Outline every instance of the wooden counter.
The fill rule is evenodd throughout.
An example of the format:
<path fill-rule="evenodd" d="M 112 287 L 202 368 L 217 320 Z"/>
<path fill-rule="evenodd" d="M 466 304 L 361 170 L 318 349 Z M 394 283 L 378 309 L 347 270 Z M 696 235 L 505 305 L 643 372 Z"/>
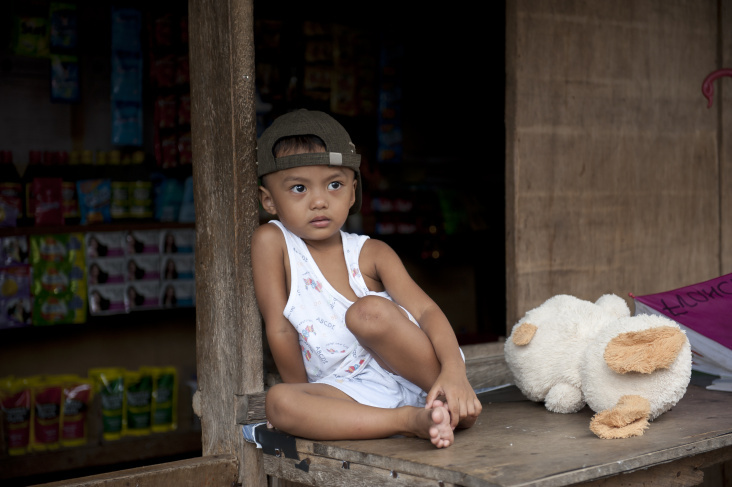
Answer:
<path fill-rule="evenodd" d="M 526 400 L 515 387 L 480 395 L 485 408 L 474 428 L 457 432 L 455 446 L 442 450 L 435 449 L 425 439 L 395 438 L 380 440 L 326 442 L 297 439 L 296 443 L 299 459 L 263 455 L 267 474 L 311 485 L 377 485 L 395 480 L 401 485 L 528 486 L 564 486 L 596 481 L 596 485 L 614 485 L 619 482 L 640 482 L 648 476 L 660 485 L 671 485 L 662 480 L 666 477 L 676 485 L 694 485 L 701 482 L 703 474 L 699 468 L 732 459 L 732 393 L 707 390 L 693 384 L 678 405 L 654 421 L 643 436 L 618 440 L 601 440 L 588 429 L 593 412 L 588 407 L 575 414 L 560 414 L 548 412 L 543 405 Z"/>

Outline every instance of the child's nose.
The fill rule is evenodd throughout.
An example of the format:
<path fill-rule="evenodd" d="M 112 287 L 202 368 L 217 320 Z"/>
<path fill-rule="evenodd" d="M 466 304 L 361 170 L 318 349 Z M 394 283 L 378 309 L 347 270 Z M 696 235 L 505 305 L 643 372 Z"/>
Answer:
<path fill-rule="evenodd" d="M 315 209 L 320 209 L 328 207 L 327 196 L 326 192 L 319 191 L 312 194 L 311 206 Z"/>

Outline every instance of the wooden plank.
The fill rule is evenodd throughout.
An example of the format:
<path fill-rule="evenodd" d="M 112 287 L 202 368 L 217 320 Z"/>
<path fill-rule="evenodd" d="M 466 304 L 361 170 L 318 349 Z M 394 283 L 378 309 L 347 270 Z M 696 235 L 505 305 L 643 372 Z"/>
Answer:
<path fill-rule="evenodd" d="M 593 301 L 608 291 L 622 296 L 657 292 L 718 276 L 720 268 L 720 193 L 717 154 L 717 123 L 699 100 L 701 78 L 715 66 L 717 3 L 711 0 L 692 4 L 679 1 L 588 3 L 577 0 L 553 1 L 521 0 L 507 4 L 507 214 L 508 330 L 524 313 L 555 294 L 566 293 Z"/>
<path fill-rule="evenodd" d="M 633 485 L 673 487 L 692 486 L 698 485 L 705 481 L 706 476 L 703 469 L 729 461 L 732 457 L 732 445 L 721 449 L 712 451 L 649 468 L 644 468 L 603 479 L 591 482 L 577 483 L 575 487 L 617 487 Z M 705 485 L 717 485 L 711 483 Z"/>
<path fill-rule="evenodd" d="M 242 464 L 240 482 L 246 485 L 262 485 L 266 482 L 260 454 L 251 444 L 245 444 L 234 416 L 236 397 L 263 391 L 263 361 L 260 317 L 251 283 L 250 238 L 259 222 L 255 162 L 256 139 L 254 97 L 254 54 L 252 0 L 215 1 L 211 0 L 189 0 L 189 39 L 194 196 L 196 203 L 196 256 L 198 403 L 201 416 L 203 454 L 235 453 Z"/>
<path fill-rule="evenodd" d="M 26 455 L 3 458 L 0 464 L 0 479 L 9 479 L 33 476 L 54 472 L 60 472 L 93 467 L 145 460 L 153 461 L 157 458 L 189 453 L 200 454 L 201 448 L 201 432 L 189 431 L 156 434 L 143 437 L 126 437 L 116 441 L 69 448 L 61 448 L 55 451 L 31 453 Z"/>
<path fill-rule="evenodd" d="M 165 464 L 136 468 L 46 484 L 45 487 L 127 487 L 137 485 L 153 485 L 161 487 L 230 487 L 235 484 L 238 477 L 238 460 L 233 454 L 202 457 L 166 463 Z"/>
<path fill-rule="evenodd" d="M 516 390 L 482 394 L 483 412 L 474 428 L 456 432 L 456 444 L 445 450 L 436 450 L 427 441 L 410 438 L 333 442 L 297 440 L 298 459 L 269 457 L 265 464 L 268 473 L 281 475 L 292 471 L 291 480 L 303 482 L 305 478 L 300 472 L 292 472 L 294 465 L 308 458 L 319 466 L 316 456 L 335 460 L 330 469 L 333 479 L 318 478 L 319 485 L 347 485 L 334 471 L 343 460 L 354 464 L 442 482 L 468 486 L 560 486 L 592 481 L 664 465 L 694 457 L 694 462 L 686 463 L 686 469 L 695 464 L 702 466 L 728 459 L 732 445 L 732 412 L 729 393 L 707 390 L 697 386 L 690 386 L 685 397 L 670 411 L 655 420 L 643 436 L 621 440 L 601 440 L 589 431 L 589 422 L 593 413 L 587 408 L 575 414 L 557 414 L 548 412 L 541 404 L 528 401 Z M 292 465 L 277 465 L 284 462 Z"/>

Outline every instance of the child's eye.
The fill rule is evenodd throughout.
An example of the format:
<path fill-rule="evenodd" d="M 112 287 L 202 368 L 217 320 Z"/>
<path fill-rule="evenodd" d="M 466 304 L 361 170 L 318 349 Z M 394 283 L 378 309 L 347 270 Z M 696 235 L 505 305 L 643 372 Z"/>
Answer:
<path fill-rule="evenodd" d="M 342 183 L 337 181 L 333 181 L 328 185 L 328 189 L 332 190 L 336 190 L 342 187 Z"/>
<path fill-rule="evenodd" d="M 291 191 L 295 193 L 302 193 L 306 191 L 306 190 L 305 186 L 300 184 L 301 185 L 296 185 L 291 188 Z"/>

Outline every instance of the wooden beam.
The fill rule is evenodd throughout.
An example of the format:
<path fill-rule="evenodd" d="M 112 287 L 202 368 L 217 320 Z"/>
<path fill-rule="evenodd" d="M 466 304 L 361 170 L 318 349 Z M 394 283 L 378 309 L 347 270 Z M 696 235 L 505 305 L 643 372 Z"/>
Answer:
<path fill-rule="evenodd" d="M 259 221 L 255 164 L 256 134 L 255 130 L 253 12 L 252 0 L 232 0 L 225 2 L 210 0 L 189 0 L 189 39 L 194 196 L 196 212 L 196 252 L 198 412 L 201 416 L 203 455 L 233 453 L 239 459 L 241 467 L 239 482 L 245 485 L 262 485 L 266 482 L 260 453 L 251 445 L 245 443 L 234 416 L 237 397 L 263 391 L 263 361 L 260 317 L 251 283 L 250 238 Z"/>
<path fill-rule="evenodd" d="M 234 455 L 229 454 L 195 458 L 152 466 L 136 468 L 45 484 L 46 487 L 126 487 L 138 485 L 154 485 L 158 487 L 230 487 L 236 483 L 239 468 L 237 459 Z"/>

